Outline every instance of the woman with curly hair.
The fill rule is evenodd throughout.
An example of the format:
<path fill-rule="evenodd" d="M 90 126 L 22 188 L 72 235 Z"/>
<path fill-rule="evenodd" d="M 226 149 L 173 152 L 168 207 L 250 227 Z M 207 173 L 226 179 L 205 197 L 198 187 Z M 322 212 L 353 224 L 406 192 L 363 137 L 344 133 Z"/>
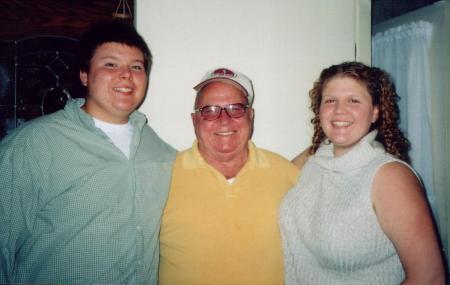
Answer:
<path fill-rule="evenodd" d="M 314 117 L 311 121 L 314 126 L 314 133 L 309 151 L 310 156 L 304 165 L 298 183 L 283 199 L 280 210 L 280 221 L 285 257 L 285 274 L 286 284 L 384 284 L 445 284 L 445 276 L 441 252 L 430 212 L 418 177 L 409 165 L 409 143 L 399 128 L 398 96 L 388 74 L 379 68 L 370 67 L 358 62 L 345 62 L 324 69 L 310 93 L 311 105 Z"/>

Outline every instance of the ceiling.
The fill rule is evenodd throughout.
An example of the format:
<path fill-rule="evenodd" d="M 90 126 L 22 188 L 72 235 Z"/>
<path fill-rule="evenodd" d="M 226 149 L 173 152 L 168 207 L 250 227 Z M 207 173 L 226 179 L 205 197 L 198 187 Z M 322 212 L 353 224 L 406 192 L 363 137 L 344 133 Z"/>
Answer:
<path fill-rule="evenodd" d="M 372 25 L 374 25 L 384 21 L 401 15 L 423 7 L 435 3 L 440 0 L 372 0 Z"/>

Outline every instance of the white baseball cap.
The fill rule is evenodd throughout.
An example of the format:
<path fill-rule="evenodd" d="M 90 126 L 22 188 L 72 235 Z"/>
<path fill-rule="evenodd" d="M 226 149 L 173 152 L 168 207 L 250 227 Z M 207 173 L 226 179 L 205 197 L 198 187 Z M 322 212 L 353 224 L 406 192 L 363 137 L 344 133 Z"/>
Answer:
<path fill-rule="evenodd" d="M 251 80 L 247 76 L 242 73 L 238 71 L 227 68 L 221 67 L 223 68 L 218 68 L 209 71 L 205 74 L 200 83 L 193 88 L 198 92 L 205 86 L 210 83 L 220 81 L 220 82 L 229 83 L 243 90 L 245 94 L 248 98 L 248 104 L 252 106 L 254 95 L 253 86 Z"/>

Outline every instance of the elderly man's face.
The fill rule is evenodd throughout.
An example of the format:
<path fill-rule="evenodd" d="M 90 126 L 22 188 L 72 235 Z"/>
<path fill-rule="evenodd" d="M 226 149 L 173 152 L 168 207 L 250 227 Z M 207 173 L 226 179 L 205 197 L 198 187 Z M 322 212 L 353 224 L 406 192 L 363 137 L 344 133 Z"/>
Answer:
<path fill-rule="evenodd" d="M 248 141 L 250 138 L 252 130 L 253 109 L 249 108 L 245 114 L 239 118 L 230 118 L 223 109 L 220 116 L 217 120 L 210 121 L 203 119 L 200 113 L 191 114 L 198 142 L 199 149 L 203 157 L 207 160 L 218 160 L 236 155 L 246 154 L 248 147 Z M 240 89 L 230 84 L 219 82 L 214 82 L 209 84 L 202 89 L 202 93 L 198 99 L 196 108 L 199 108 L 210 105 L 215 105 L 223 107 L 235 103 L 247 104 L 247 99 Z"/>

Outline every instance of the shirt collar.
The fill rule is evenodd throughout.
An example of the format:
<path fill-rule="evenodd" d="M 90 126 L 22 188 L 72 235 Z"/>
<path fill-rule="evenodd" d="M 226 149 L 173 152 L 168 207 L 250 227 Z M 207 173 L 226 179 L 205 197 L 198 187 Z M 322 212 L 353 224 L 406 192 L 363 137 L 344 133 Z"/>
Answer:
<path fill-rule="evenodd" d="M 77 119 L 86 126 L 90 128 L 96 128 L 93 119 L 93 117 L 80 108 L 85 104 L 85 98 L 76 98 L 68 101 L 64 109 L 71 117 L 79 118 Z M 140 129 L 146 124 L 147 120 L 144 114 L 138 111 L 135 111 L 130 115 L 129 120 L 130 124 L 136 129 Z"/>
<path fill-rule="evenodd" d="M 268 168 L 269 164 L 268 160 L 262 151 L 257 148 L 250 139 L 248 143 L 249 154 L 248 159 L 244 166 L 239 172 L 237 176 L 247 171 L 252 170 L 256 168 Z M 182 167 L 186 169 L 201 168 L 213 168 L 204 159 L 200 153 L 198 146 L 198 142 L 199 141 L 195 140 L 192 146 L 192 148 L 185 151 L 183 156 Z"/>

